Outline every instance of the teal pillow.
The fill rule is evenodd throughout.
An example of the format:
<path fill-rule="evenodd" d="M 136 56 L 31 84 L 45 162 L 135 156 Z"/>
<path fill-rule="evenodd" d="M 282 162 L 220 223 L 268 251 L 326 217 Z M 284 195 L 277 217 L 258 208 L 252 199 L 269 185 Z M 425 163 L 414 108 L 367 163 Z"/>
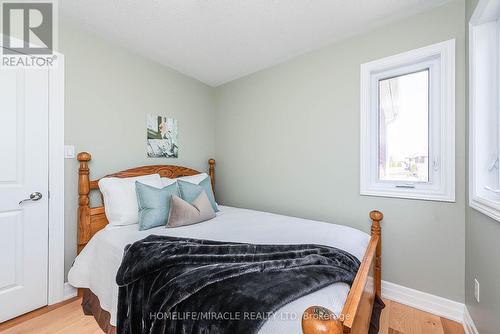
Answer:
<path fill-rule="evenodd" d="M 170 209 L 171 197 L 175 195 L 179 196 L 179 191 L 176 183 L 172 184 L 161 189 L 150 186 L 136 181 L 135 183 L 138 202 L 139 230 L 145 230 L 159 226 L 165 226 L 168 221 L 168 217 Z"/>
<path fill-rule="evenodd" d="M 180 197 L 184 200 L 191 204 L 199 195 L 203 191 L 205 191 L 212 207 L 215 212 L 218 212 L 219 210 L 217 206 L 210 181 L 210 177 L 207 177 L 202 181 L 198 184 L 194 184 L 183 180 L 178 180 L 177 182 L 179 187 Z"/>

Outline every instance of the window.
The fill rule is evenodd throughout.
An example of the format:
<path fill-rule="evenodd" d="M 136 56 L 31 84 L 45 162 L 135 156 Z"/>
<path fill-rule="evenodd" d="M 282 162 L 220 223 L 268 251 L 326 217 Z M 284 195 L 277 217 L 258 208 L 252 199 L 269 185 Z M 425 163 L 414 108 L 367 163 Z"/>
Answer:
<path fill-rule="evenodd" d="M 379 80 L 378 84 L 379 94 L 378 92 L 379 106 L 378 114 L 379 120 L 379 179 L 383 181 L 406 182 L 428 182 L 429 178 L 429 144 L 428 139 L 429 121 L 429 68 L 420 71 Z"/>
<path fill-rule="evenodd" d="M 470 53 L 469 63 L 470 69 L 469 84 L 470 122 L 469 136 L 470 146 L 469 153 L 470 157 L 469 162 L 469 205 L 495 219 L 500 221 L 500 169 L 499 165 L 500 137 L 500 117 L 499 113 L 500 101 L 499 86 L 500 40 L 500 0 L 482 0 L 477 6 L 469 25 L 469 33 L 470 39 L 469 43 Z"/>
<path fill-rule="evenodd" d="M 455 82 L 454 71 L 455 41 L 451 40 L 361 65 L 361 157 L 360 194 L 365 195 L 445 201 L 455 201 L 455 161 L 454 124 Z"/>

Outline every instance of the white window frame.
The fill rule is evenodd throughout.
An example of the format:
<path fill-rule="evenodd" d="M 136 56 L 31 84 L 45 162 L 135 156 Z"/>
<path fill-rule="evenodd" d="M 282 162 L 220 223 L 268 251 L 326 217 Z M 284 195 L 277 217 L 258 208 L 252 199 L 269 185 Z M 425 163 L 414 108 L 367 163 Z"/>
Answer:
<path fill-rule="evenodd" d="M 469 139 L 469 206 L 500 222 L 500 162 L 497 160 L 500 156 L 500 95 L 499 91 L 500 85 L 500 0 L 480 0 L 469 22 Z M 492 179 L 497 178 L 496 185 L 492 185 Z M 498 173 L 494 175 L 490 173 Z"/>
<path fill-rule="evenodd" d="M 455 39 L 446 41 L 367 63 L 361 65 L 360 110 L 360 194 L 364 195 L 401 198 L 455 202 Z M 379 116 L 378 93 L 378 83 L 380 79 L 407 74 L 429 68 L 429 182 L 404 182 L 380 180 L 378 162 L 379 156 L 379 136 L 378 120 Z"/>

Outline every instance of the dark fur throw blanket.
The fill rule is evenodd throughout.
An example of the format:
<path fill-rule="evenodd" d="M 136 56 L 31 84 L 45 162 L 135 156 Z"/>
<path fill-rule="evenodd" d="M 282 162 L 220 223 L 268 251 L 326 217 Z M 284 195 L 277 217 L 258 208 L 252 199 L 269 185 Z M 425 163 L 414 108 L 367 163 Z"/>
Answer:
<path fill-rule="evenodd" d="M 177 238 L 152 235 L 127 247 L 116 279 L 119 286 L 119 296 L 117 326 L 117 334 L 165 334 L 169 333 L 202 334 L 237 334 L 256 333 L 272 314 L 287 303 L 334 283 L 341 282 L 352 284 L 360 264 L 356 257 L 344 251 L 331 247 L 316 245 L 260 245 Z"/>

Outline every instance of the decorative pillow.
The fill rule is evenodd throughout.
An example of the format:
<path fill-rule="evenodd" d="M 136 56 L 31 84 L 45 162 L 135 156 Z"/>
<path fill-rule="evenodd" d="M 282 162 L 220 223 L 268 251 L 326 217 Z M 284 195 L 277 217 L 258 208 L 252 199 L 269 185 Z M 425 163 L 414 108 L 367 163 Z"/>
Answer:
<path fill-rule="evenodd" d="M 162 187 L 161 179 L 159 174 L 152 174 L 143 176 L 127 178 L 120 178 L 110 177 L 104 178 L 99 181 L 99 187 L 103 196 L 106 216 L 110 225 L 128 225 L 138 223 L 138 208 L 135 184 L 136 181 L 155 187 L 160 188 Z"/>
<path fill-rule="evenodd" d="M 139 230 L 146 230 L 155 227 L 165 225 L 167 224 L 170 207 L 171 197 L 179 195 L 177 183 L 174 183 L 161 189 L 146 185 L 136 181 L 135 185 L 136 189 L 138 205 L 138 212 Z"/>
<path fill-rule="evenodd" d="M 216 215 L 209 200 L 205 191 L 201 191 L 197 197 L 193 200 L 191 204 L 175 195 L 172 195 L 171 199 L 170 210 L 167 227 L 179 227 L 199 223 L 214 218 Z"/>
<path fill-rule="evenodd" d="M 181 198 L 187 202 L 191 203 L 198 197 L 201 192 L 205 192 L 211 204 L 214 211 L 217 212 L 219 211 L 214 196 L 210 180 L 210 178 L 206 178 L 198 184 L 194 184 L 190 182 L 185 181 L 181 179 L 178 179 L 179 190 Z"/>

